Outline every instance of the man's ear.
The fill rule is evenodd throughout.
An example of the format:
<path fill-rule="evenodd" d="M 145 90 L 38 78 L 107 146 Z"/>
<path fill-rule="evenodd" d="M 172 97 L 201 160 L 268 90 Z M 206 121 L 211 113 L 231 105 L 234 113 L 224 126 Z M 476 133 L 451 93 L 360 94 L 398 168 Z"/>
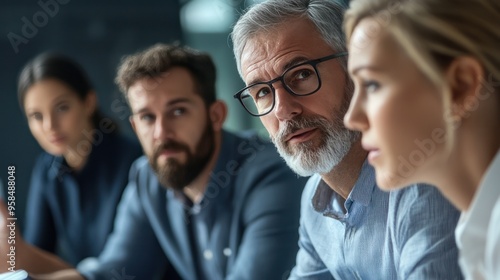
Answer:
<path fill-rule="evenodd" d="M 227 107 L 225 103 L 222 101 L 218 100 L 209 106 L 209 115 L 212 126 L 215 131 L 220 131 L 222 128 L 224 123 L 227 116 Z"/>
<path fill-rule="evenodd" d="M 88 117 L 91 117 L 97 109 L 97 96 L 95 91 L 93 90 L 91 90 L 87 95 L 85 98 L 84 102 L 85 106 L 85 111 Z"/>
<path fill-rule="evenodd" d="M 475 58 L 467 56 L 461 56 L 453 60 L 446 72 L 446 76 L 447 82 L 450 87 L 451 95 L 451 105 L 453 111 L 463 112 L 466 108 L 467 102 L 471 102 L 472 100 L 476 99 L 482 89 L 485 72 L 480 62 Z"/>
<path fill-rule="evenodd" d="M 137 134 L 136 128 L 135 121 L 132 115 L 130 116 L 129 117 L 129 121 L 134 132 L 135 133 Z"/>

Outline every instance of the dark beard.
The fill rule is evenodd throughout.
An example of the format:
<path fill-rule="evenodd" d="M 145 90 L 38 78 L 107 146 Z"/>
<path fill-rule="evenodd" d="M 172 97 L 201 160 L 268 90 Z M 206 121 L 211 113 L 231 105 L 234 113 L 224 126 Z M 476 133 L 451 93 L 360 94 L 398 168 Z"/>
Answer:
<path fill-rule="evenodd" d="M 184 187 L 188 185 L 197 177 L 205 167 L 211 158 L 215 148 L 215 142 L 213 129 L 210 121 L 207 118 L 207 124 L 193 154 L 185 144 L 171 140 L 160 145 L 155 148 L 153 156 L 149 158 L 150 163 L 157 176 L 160 183 L 163 187 L 170 188 L 178 191 L 182 191 Z M 169 149 L 186 152 L 186 163 L 184 164 L 180 163 L 177 159 L 169 158 L 163 166 L 158 166 L 157 159 L 163 149 Z"/>

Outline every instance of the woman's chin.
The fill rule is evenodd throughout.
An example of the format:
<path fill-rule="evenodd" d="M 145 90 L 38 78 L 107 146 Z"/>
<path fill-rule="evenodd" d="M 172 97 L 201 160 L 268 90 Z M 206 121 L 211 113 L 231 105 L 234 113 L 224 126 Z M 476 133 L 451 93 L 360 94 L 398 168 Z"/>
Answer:
<path fill-rule="evenodd" d="M 46 152 L 54 156 L 63 156 L 66 152 L 67 149 L 65 149 L 57 147 L 57 148 L 52 147 L 48 149 L 44 149 Z"/>
<path fill-rule="evenodd" d="M 386 191 L 390 191 L 400 189 L 405 187 L 406 186 L 410 185 L 409 181 L 407 179 L 400 176 L 396 175 L 393 173 L 382 172 L 376 171 L 376 179 L 377 185 L 381 190 Z"/>

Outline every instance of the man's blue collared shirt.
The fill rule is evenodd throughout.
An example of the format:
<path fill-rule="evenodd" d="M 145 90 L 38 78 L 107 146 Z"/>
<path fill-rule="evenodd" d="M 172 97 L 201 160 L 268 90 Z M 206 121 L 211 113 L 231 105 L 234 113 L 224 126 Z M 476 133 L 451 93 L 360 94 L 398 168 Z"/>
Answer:
<path fill-rule="evenodd" d="M 302 198 L 299 249 L 296 266 L 292 272 L 290 279 L 434 279 L 463 279 L 457 262 L 458 254 L 453 233 L 460 213 L 432 186 L 424 185 L 415 185 L 401 190 L 390 192 L 383 192 L 376 186 L 374 169 L 365 162 L 353 189 L 346 200 L 338 195 L 317 175 L 311 177 L 306 186 Z"/>

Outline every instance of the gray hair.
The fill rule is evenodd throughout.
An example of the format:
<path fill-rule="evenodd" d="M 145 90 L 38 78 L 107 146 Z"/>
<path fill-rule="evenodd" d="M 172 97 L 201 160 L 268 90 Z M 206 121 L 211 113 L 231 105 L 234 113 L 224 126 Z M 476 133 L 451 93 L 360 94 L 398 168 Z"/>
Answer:
<path fill-rule="evenodd" d="M 241 56 L 247 41 L 260 32 L 265 31 L 271 28 L 293 19 L 300 18 L 307 18 L 315 25 L 325 42 L 333 49 L 338 52 L 346 51 L 345 37 L 342 29 L 343 21 L 343 16 L 347 6 L 345 3 L 339 0 L 269 0 L 253 6 L 248 9 L 239 19 L 233 28 L 231 36 L 236 63 L 238 71 L 241 77 Z M 347 59 L 339 59 L 345 69 L 347 69 Z"/>

